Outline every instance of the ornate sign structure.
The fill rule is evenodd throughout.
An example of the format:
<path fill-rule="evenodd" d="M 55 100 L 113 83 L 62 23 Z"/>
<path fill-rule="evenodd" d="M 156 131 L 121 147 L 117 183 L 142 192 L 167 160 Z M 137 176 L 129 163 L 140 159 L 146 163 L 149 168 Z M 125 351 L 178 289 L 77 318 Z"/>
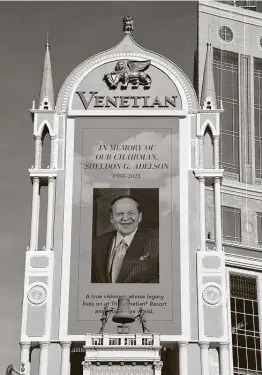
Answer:
<path fill-rule="evenodd" d="M 40 346 L 40 375 L 54 374 L 69 375 L 70 347 L 81 349 L 85 343 L 85 358 L 81 370 L 86 375 L 120 372 L 123 365 L 128 374 L 160 375 L 162 366 L 160 355 L 161 345 L 179 347 L 179 366 L 181 375 L 187 375 L 188 356 L 195 356 L 195 348 L 188 352 L 188 341 L 205 340 L 217 342 L 227 340 L 225 293 L 224 261 L 219 233 L 220 223 L 220 181 L 223 173 L 218 164 L 219 111 L 210 83 L 212 76 L 209 70 L 203 87 L 200 112 L 197 97 L 189 80 L 177 66 L 165 58 L 138 46 L 130 35 L 133 28 L 133 19 L 127 16 L 124 20 L 125 37 L 116 47 L 88 59 L 78 66 L 66 79 L 54 104 L 49 46 L 46 51 L 45 67 L 39 105 L 31 110 L 34 123 L 35 149 L 35 164 L 29 171 L 33 186 L 32 220 L 30 243 L 26 257 L 22 331 L 22 359 L 25 375 L 29 375 L 29 352 L 32 341 Z M 218 251 L 211 255 L 205 251 L 205 179 L 214 179 L 216 215 L 216 247 Z M 129 300 L 132 319 L 128 334 L 115 334 L 116 326 L 107 316 L 117 308 L 119 297 L 124 294 Z M 39 211 L 41 186 L 48 187 L 48 203 L 45 248 L 38 250 Z M 212 130 L 214 149 L 214 169 L 205 169 L 203 162 L 204 136 L 207 126 Z M 51 139 L 50 166 L 45 169 L 42 165 L 42 136 L 47 131 Z M 211 53 L 208 46 L 206 70 L 211 66 Z M 63 359 L 57 365 L 61 371 L 52 367 L 58 357 Z M 62 357 L 56 346 L 61 345 Z M 215 319 L 216 325 L 209 323 Z"/>

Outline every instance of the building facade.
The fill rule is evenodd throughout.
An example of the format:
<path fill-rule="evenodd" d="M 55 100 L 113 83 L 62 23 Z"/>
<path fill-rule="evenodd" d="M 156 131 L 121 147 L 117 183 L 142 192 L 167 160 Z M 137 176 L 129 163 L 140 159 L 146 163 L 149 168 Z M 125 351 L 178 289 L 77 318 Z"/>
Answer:
<path fill-rule="evenodd" d="M 125 16 L 123 23 L 124 39 L 116 46 L 88 59 L 73 70 L 62 86 L 56 101 L 54 97 L 50 53 L 47 42 L 40 98 L 31 108 L 35 142 L 35 163 L 29 171 L 33 188 L 30 245 L 26 254 L 25 278 L 21 338 L 21 374 L 29 375 L 31 359 L 35 350 L 39 349 L 39 374 L 102 374 L 106 373 L 159 374 L 249 374 L 262 372 L 260 343 L 261 317 L 261 264 L 262 224 L 261 181 L 262 141 L 260 133 L 260 84 L 262 77 L 262 34 L 260 30 L 262 16 L 255 11 L 255 2 L 244 4 L 200 1 L 198 19 L 199 29 L 195 88 L 180 68 L 165 58 L 140 46 L 132 39 L 133 19 Z M 139 202 L 134 212 L 128 211 L 124 229 L 136 221 L 136 230 L 121 261 L 121 268 L 116 278 L 112 275 L 117 237 L 107 244 L 115 220 L 113 212 L 115 201 L 129 198 Z M 138 321 L 131 323 L 126 333 L 119 333 L 115 324 L 109 319 L 105 328 L 99 333 L 101 316 L 105 307 L 117 311 L 117 299 L 123 295 L 129 296 L 132 315 L 137 316 L 141 307 L 146 314 L 148 333 L 142 332 Z M 39 215 L 42 187 L 46 187 L 48 195 L 45 247 L 39 249 Z M 43 140 L 46 135 L 50 140 L 49 166 L 43 164 Z M 134 218 L 137 209 L 140 219 Z"/>
<path fill-rule="evenodd" d="M 222 218 L 222 234 L 223 246 L 226 258 L 228 301 L 228 317 L 230 336 L 230 355 L 231 373 L 237 374 L 248 373 L 259 373 L 261 369 L 261 301 L 261 276 L 260 272 L 261 258 L 260 244 L 261 228 L 260 214 L 261 208 L 261 167 L 260 118 L 261 26 L 262 18 L 260 13 L 256 11 L 256 3 L 241 7 L 241 3 L 200 2 L 199 9 L 199 84 L 201 86 L 201 78 L 204 65 L 206 43 L 211 43 L 213 50 L 213 66 L 217 100 L 222 103 L 225 112 L 221 115 L 220 134 L 220 166 L 224 171 L 221 200 Z M 206 221 L 207 245 L 209 249 L 213 248 L 213 231 L 214 224 L 212 187 L 206 187 Z"/>

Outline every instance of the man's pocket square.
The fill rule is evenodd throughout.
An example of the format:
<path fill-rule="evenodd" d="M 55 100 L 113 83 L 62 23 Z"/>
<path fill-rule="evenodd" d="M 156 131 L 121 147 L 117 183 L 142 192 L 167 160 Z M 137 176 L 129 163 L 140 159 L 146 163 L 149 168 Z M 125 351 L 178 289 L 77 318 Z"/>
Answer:
<path fill-rule="evenodd" d="M 149 258 L 149 254 L 147 254 L 142 256 L 141 256 L 139 260 L 142 261 L 144 261 L 149 260 L 150 256 Z"/>

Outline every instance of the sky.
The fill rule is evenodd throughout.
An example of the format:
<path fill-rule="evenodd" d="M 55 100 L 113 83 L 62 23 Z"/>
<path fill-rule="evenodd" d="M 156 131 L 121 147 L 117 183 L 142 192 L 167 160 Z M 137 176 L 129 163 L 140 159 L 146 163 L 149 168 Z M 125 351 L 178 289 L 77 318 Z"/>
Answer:
<path fill-rule="evenodd" d="M 29 245 L 32 196 L 32 188 L 28 172 L 33 163 L 34 153 L 33 126 L 29 112 L 33 99 L 38 100 L 44 57 L 47 28 L 49 31 L 49 41 L 51 45 L 51 57 L 55 96 L 66 78 L 73 69 L 83 61 L 93 55 L 110 48 L 119 43 L 124 36 L 122 29 L 122 17 L 128 15 L 133 16 L 135 20 L 133 37 L 141 46 L 167 57 L 180 67 L 193 82 L 194 52 L 197 46 L 197 4 L 192 2 L 164 1 L 143 2 L 119 1 L 94 2 L 90 1 L 28 2 L 20 1 L 18 2 L 0 2 L 0 103 L 1 125 L 0 150 L 0 227 L 1 249 L 0 274 L 0 298 L 1 302 L 0 315 L 1 348 L 0 353 L 0 373 L 4 373 L 6 366 L 13 362 L 18 369 L 20 353 L 19 349 L 25 258 L 26 247 Z"/>

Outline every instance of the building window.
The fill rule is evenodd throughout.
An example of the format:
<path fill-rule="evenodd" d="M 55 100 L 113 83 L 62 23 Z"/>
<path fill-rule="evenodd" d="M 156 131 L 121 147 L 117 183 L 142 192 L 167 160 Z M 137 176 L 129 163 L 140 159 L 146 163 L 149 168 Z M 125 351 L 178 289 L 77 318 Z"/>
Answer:
<path fill-rule="evenodd" d="M 227 26 L 220 26 L 218 29 L 218 34 L 221 40 L 229 43 L 230 42 L 233 40 L 234 35 L 232 29 Z"/>
<path fill-rule="evenodd" d="M 241 242 L 241 212 L 239 209 L 231 207 L 223 206 L 222 207 L 222 231 L 223 241 L 230 242 Z"/>
<path fill-rule="evenodd" d="M 262 37 L 261 35 L 258 39 L 258 45 L 262 50 Z"/>
<path fill-rule="evenodd" d="M 233 358 L 233 363 L 234 375 L 251 374 L 261 374 L 261 360 L 260 343 L 259 320 L 258 306 L 257 289 L 257 278 L 233 273 L 230 276 L 230 291 L 231 313 L 232 344 Z"/>
<path fill-rule="evenodd" d="M 239 96 L 238 73 L 238 54 L 214 48 L 213 51 L 213 61 L 215 85 L 219 109 L 221 100 L 223 104 L 224 111 L 221 115 L 220 157 L 220 167 L 224 169 L 228 176 L 232 176 L 232 178 L 239 179 L 239 172 L 240 168 L 239 161 Z"/>
<path fill-rule="evenodd" d="M 258 245 L 261 246 L 262 246 L 262 213 L 257 213 L 257 229 Z"/>
<path fill-rule="evenodd" d="M 256 178 L 261 179 L 262 177 L 262 59 L 254 58 L 254 117 L 255 139 L 255 172 Z"/>

